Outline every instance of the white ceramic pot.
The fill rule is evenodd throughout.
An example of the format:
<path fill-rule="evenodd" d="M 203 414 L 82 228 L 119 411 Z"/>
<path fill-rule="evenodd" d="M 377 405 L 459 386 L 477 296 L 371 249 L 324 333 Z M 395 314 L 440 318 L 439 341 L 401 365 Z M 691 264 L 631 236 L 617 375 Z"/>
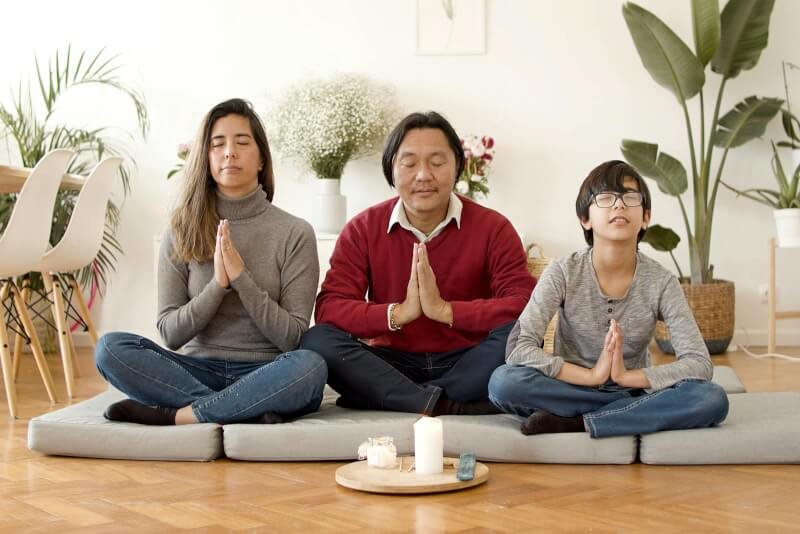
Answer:
<path fill-rule="evenodd" d="M 783 247 L 800 247 L 800 208 L 792 208 L 790 209 L 784 209 L 774 210 L 774 215 L 776 223 L 778 246 Z"/>
<path fill-rule="evenodd" d="M 316 191 L 313 200 L 313 206 L 312 223 L 315 229 L 319 233 L 325 233 L 336 234 L 340 232 L 346 221 L 346 197 L 340 194 L 340 180 L 336 179 L 316 179 Z"/>

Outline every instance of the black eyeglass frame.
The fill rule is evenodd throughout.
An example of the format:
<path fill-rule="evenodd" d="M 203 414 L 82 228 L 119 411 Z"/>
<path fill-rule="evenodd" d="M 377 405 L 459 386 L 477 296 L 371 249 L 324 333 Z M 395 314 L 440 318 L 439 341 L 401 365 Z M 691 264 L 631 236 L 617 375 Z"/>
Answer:
<path fill-rule="evenodd" d="M 598 208 L 605 209 L 612 208 L 616 203 L 618 198 L 624 205 L 629 208 L 642 206 L 644 202 L 644 196 L 642 192 L 638 191 L 626 191 L 622 193 L 611 191 L 602 191 L 598 193 L 591 193 L 592 200 Z M 598 203 L 597 198 L 600 195 L 613 195 L 614 199 L 612 203 L 607 206 L 602 206 Z M 630 205 L 625 199 L 625 195 L 636 195 L 639 199 L 637 204 Z"/>

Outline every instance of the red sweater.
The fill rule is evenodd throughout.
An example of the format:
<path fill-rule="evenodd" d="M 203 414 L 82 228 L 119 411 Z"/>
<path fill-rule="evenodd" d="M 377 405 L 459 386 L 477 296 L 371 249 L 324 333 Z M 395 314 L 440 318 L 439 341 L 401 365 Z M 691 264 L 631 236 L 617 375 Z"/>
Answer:
<path fill-rule="evenodd" d="M 460 196 L 463 203 L 460 229 L 452 220 L 444 230 L 426 245 L 441 297 L 452 304 L 453 328 L 423 316 L 394 332 L 389 330 L 387 319 L 388 304 L 405 300 L 415 236 L 396 223 L 387 235 L 388 221 L 397 198 L 385 201 L 362 212 L 352 219 L 341 232 L 330 260 L 331 265 L 316 301 L 316 324 L 327 323 L 361 338 L 371 339 L 371 344 L 411 353 L 443 352 L 475 346 L 487 336 L 490 330 L 517 319 L 531 296 L 536 281 L 528 272 L 525 254 L 518 235 L 505 216 Z"/>

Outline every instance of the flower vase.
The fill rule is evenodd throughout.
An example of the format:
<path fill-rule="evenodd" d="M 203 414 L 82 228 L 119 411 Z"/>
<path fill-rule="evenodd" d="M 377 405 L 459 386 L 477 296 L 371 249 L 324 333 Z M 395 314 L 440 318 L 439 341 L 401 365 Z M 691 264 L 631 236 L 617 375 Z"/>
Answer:
<path fill-rule="evenodd" d="M 340 194 L 340 179 L 316 179 L 316 192 L 313 199 L 313 206 L 312 223 L 315 229 L 319 233 L 325 233 L 336 234 L 340 232 L 346 221 L 346 212 L 347 204 L 346 197 Z"/>

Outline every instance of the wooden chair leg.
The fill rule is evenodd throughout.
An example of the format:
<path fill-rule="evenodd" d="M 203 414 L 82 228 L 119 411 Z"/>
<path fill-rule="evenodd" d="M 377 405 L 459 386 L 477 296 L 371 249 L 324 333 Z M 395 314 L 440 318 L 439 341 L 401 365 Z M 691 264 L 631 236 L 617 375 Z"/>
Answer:
<path fill-rule="evenodd" d="M 41 272 L 46 291 L 52 296 L 52 311 L 56 326 L 68 398 L 74 398 L 74 392 L 75 388 L 73 364 L 63 296 L 61 284 L 58 278 L 54 278 L 50 273 Z"/>
<path fill-rule="evenodd" d="M 35 361 L 51 402 L 53 403 L 57 402 L 52 379 L 44 354 L 26 305 L 17 287 L 12 283 L 10 286 L 10 291 L 14 298 L 15 307 L 26 332 L 31 341 L 31 348 Z"/>
<path fill-rule="evenodd" d="M 12 375 L 12 366 L 9 341 L 5 320 L 5 312 L 0 312 L 2 316 L 2 320 L 0 320 L 0 367 L 2 367 L 3 378 L 10 415 L 13 418 L 17 418 L 16 391 Z M 5 279 L 0 287 L 0 302 L 3 302 L 8 297 L 10 282 Z"/>
<path fill-rule="evenodd" d="M 82 291 L 74 276 L 68 275 L 69 283 L 73 290 L 74 297 L 82 318 L 87 326 L 90 338 L 92 341 L 94 347 L 98 340 L 98 335 L 93 323 L 90 311 L 83 297 Z"/>
<path fill-rule="evenodd" d="M 74 378 L 80 378 L 81 376 L 80 370 L 77 361 L 77 351 L 74 343 L 74 339 L 71 332 L 68 327 L 67 334 L 67 338 L 69 342 L 70 356 L 72 364 L 73 374 Z"/>
<path fill-rule="evenodd" d="M 13 358 L 13 380 L 16 382 L 18 378 L 24 336 L 16 335 L 15 340 Z M 30 280 L 27 276 L 23 281 L 21 291 L 22 297 L 27 306 L 30 302 L 31 291 L 30 290 Z"/>

